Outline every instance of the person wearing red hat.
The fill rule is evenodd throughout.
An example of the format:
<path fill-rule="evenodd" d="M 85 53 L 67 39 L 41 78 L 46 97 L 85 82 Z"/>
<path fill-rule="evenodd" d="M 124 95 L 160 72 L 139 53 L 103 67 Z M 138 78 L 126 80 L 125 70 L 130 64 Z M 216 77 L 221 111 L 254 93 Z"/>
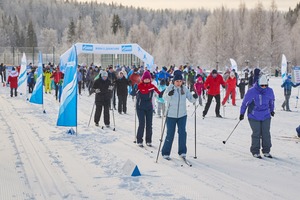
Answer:
<path fill-rule="evenodd" d="M 136 96 L 136 111 L 138 118 L 139 123 L 137 133 L 137 144 L 141 147 L 143 147 L 143 139 L 145 127 L 146 125 L 146 138 L 145 138 L 147 147 L 148 146 L 152 146 L 152 130 L 153 110 L 153 106 L 152 101 L 153 93 L 156 92 L 157 94 L 161 94 L 161 93 L 156 86 L 151 83 L 151 75 L 149 71 L 145 71 L 142 76 L 141 81 L 139 84 L 134 86 L 132 94 Z"/>

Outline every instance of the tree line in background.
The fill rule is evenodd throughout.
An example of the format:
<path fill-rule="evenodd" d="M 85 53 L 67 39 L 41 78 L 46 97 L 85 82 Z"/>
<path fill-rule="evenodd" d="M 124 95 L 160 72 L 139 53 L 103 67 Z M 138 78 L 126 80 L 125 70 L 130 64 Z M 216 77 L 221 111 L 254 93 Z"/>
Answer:
<path fill-rule="evenodd" d="M 222 66 L 230 66 L 229 58 L 235 59 L 239 66 L 244 66 L 246 62 L 251 66 L 274 68 L 280 66 L 282 53 L 286 55 L 289 61 L 294 65 L 300 64 L 300 21 L 298 16 L 300 8 L 299 2 L 294 10 L 290 8 L 288 12 L 282 12 L 278 10 L 275 0 L 270 0 L 272 6 L 265 8 L 259 1 L 254 9 L 248 9 L 246 3 L 241 3 L 238 9 L 229 9 L 224 6 L 217 8 L 212 11 L 204 9 L 195 9 L 178 11 L 167 9 L 156 10 L 130 7 L 117 4 L 110 4 L 91 2 L 80 3 L 75 0 L 0 0 L 0 47 L 39 47 L 48 48 L 50 53 L 53 47 L 63 54 L 75 42 L 97 43 L 137 43 L 148 52 L 154 56 L 155 62 L 158 66 L 179 65 L 188 63 L 195 66 L 211 67 Z"/>

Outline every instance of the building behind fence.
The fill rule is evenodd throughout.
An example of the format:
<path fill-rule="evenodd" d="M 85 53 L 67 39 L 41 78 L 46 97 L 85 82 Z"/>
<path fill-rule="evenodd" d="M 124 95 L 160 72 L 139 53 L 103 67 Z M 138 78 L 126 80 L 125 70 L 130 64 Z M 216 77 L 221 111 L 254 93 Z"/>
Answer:
<path fill-rule="evenodd" d="M 23 52 L 26 54 L 27 64 L 32 63 L 34 67 L 38 65 L 38 55 L 41 50 L 43 57 L 43 63 L 46 64 L 50 63 L 53 64 L 58 65 L 60 56 L 66 51 L 60 51 L 54 47 L 0 47 L 0 63 L 3 63 L 8 66 L 15 66 L 20 65 Z M 78 63 L 81 65 L 89 65 L 93 63 L 98 66 L 106 67 L 109 65 L 117 66 L 116 65 L 124 66 L 122 65 L 130 66 L 135 65 L 140 66 L 143 62 L 139 58 L 134 55 L 130 54 L 122 54 L 118 55 L 106 54 L 101 55 L 97 54 L 82 54 L 78 56 Z"/>

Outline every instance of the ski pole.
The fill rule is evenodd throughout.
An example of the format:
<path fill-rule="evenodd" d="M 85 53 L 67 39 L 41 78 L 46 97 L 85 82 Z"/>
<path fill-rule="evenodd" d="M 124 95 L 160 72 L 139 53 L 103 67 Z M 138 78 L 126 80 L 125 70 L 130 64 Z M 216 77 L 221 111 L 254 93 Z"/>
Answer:
<path fill-rule="evenodd" d="M 237 127 L 238 125 L 241 121 L 240 119 L 234 128 L 225 141 L 223 141 L 223 144 L 227 144 L 226 143 L 230 137 Z"/>
<path fill-rule="evenodd" d="M 135 112 L 135 122 L 134 137 L 134 143 L 138 142 L 136 141 L 137 135 L 136 128 L 137 114 L 136 101 L 137 100 L 133 97 Z"/>
<path fill-rule="evenodd" d="M 169 104 L 167 110 L 166 108 L 166 113 L 164 117 L 165 117 L 165 118 L 163 126 L 161 133 L 160 143 L 159 146 L 156 159 L 156 163 L 157 163 L 159 155 L 159 153 L 161 149 L 162 142 L 165 128 L 167 119 L 168 111 L 169 111 L 170 103 Z"/>
<path fill-rule="evenodd" d="M 196 112 L 197 108 L 199 107 L 200 103 L 196 106 L 196 103 L 195 105 L 195 109 L 191 116 L 193 116 Z"/>
<path fill-rule="evenodd" d="M 115 126 L 116 128 L 115 123 L 114 110 L 113 108 L 112 110 L 113 120 L 113 124 L 114 126 L 113 131 L 115 131 Z"/>
<path fill-rule="evenodd" d="M 195 130 L 195 154 L 194 159 L 197 159 L 196 152 L 196 131 L 197 133 L 196 128 L 196 116 L 198 115 L 195 114 L 194 120 L 195 118 L 195 125 L 194 123 L 195 128 L 194 126 Z M 199 103 L 197 107 L 195 102 L 195 111 L 194 112 L 196 113 L 196 110 L 199 105 Z"/>
<path fill-rule="evenodd" d="M 94 102 L 92 109 L 89 121 L 88 126 L 89 127 L 92 115 L 94 111 L 95 104 Z"/>
<path fill-rule="evenodd" d="M 296 97 L 296 104 L 295 108 L 297 108 L 298 101 L 299 97 L 299 92 L 300 88 L 298 88 L 298 93 Z"/>

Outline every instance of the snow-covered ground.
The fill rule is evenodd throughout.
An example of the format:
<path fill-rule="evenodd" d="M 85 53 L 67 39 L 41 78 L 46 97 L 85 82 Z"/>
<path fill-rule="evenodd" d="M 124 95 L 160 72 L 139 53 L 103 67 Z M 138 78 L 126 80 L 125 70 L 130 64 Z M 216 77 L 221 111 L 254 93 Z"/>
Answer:
<path fill-rule="evenodd" d="M 206 119 L 202 119 L 201 114 L 204 107 L 199 107 L 197 111 L 197 128 L 196 153 L 197 159 L 194 159 L 195 153 L 195 126 L 193 112 L 195 107 L 189 103 L 187 133 L 188 158 L 194 166 L 183 165 L 177 154 L 177 137 L 175 138 L 171 156 L 174 160 L 168 161 L 164 160 L 160 155 L 157 163 L 155 162 L 161 135 L 162 120 L 154 115 L 153 132 L 153 148 L 142 149 L 134 143 L 135 115 L 132 98 L 128 97 L 128 114 L 120 115 L 114 111 L 116 132 L 110 129 L 103 130 L 94 126 L 93 117 L 88 128 L 88 124 L 95 96 L 88 97 L 86 93 L 78 98 L 78 136 L 66 134 L 68 127 L 57 127 L 56 123 L 59 103 L 55 101 L 53 94 L 44 94 L 44 101 L 45 115 L 41 105 L 31 104 L 22 97 L 9 97 L 9 89 L 5 87 L 0 88 L 0 187 L 0 199 L 136 199 L 276 199 L 297 199 L 299 195 L 298 191 L 300 176 L 300 141 L 293 138 L 296 134 L 295 128 L 299 125 L 299 108 L 295 108 L 298 87 L 293 89 L 290 105 L 293 112 L 280 111 L 283 98 L 283 89 L 279 87 L 282 79 L 271 77 L 270 86 L 274 89 L 276 97 L 276 114 L 272 120 L 271 129 L 273 147 L 271 149 L 274 159 L 254 159 L 249 151 L 251 131 L 247 119 L 240 123 L 225 145 L 221 142 L 226 139 L 238 122 L 239 111 L 241 103 L 238 93 L 237 107 L 227 104 L 225 116 L 231 119 L 220 119 L 214 117 L 215 102 L 212 104 Z M 142 175 L 138 177 L 128 176 L 122 169 L 128 158 L 137 165 Z M 102 118 L 100 124 L 104 124 Z"/>

